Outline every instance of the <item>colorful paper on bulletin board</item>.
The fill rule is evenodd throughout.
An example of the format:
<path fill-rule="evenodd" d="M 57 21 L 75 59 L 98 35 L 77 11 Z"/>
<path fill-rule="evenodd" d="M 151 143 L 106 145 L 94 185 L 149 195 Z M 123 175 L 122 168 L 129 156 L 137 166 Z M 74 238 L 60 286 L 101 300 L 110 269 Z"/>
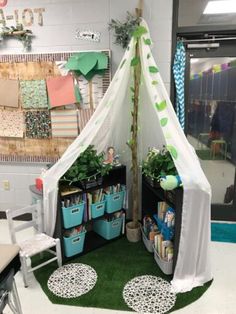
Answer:
<path fill-rule="evenodd" d="M 221 72 L 221 65 L 219 64 L 215 65 L 213 65 L 213 72 L 216 73 Z"/>
<path fill-rule="evenodd" d="M 45 80 L 24 80 L 20 81 L 20 87 L 21 99 L 22 105 L 24 109 L 39 109 L 48 108 L 48 103 Z"/>
<path fill-rule="evenodd" d="M 206 72 L 206 74 L 212 74 L 213 73 L 213 69 L 211 68 L 209 68 Z"/>
<path fill-rule="evenodd" d="M 79 132 L 78 127 L 78 123 L 77 110 L 51 110 L 51 114 L 52 132 L 52 137 L 77 137 Z"/>
<path fill-rule="evenodd" d="M 225 64 L 221 64 L 221 70 L 224 71 L 229 69 L 230 67 L 229 68 L 229 63 L 223 63 Z"/>
<path fill-rule="evenodd" d="M 103 85 L 103 79 L 100 75 L 95 75 L 90 83 L 92 83 L 92 92 L 93 108 L 97 108 L 98 105 L 102 99 L 104 94 Z M 91 108 L 90 105 L 90 99 L 91 101 L 90 94 L 91 90 L 90 89 L 89 82 L 82 76 L 80 76 L 78 80 L 82 100 L 81 101 L 81 105 L 82 109 L 86 109 Z"/>
<path fill-rule="evenodd" d="M 79 126 L 80 132 L 81 132 L 88 122 L 92 116 L 95 111 L 94 109 L 80 109 L 78 112 L 78 116 Z"/>
<path fill-rule="evenodd" d="M 230 67 L 236 67 L 236 60 L 233 60 L 229 63 Z"/>
<path fill-rule="evenodd" d="M 46 111 L 27 111 L 23 114 L 25 114 L 26 136 L 28 138 L 49 138 L 51 135 L 51 123 L 49 111 L 44 110 Z"/>
<path fill-rule="evenodd" d="M 80 53 L 76 53 L 71 56 L 68 61 L 66 65 L 66 68 L 75 72 L 75 74 L 79 76 L 83 75 L 88 81 L 92 79 L 95 74 L 104 75 L 105 70 L 108 68 L 108 59 L 107 55 L 102 52 L 82 52 Z"/>
<path fill-rule="evenodd" d="M 77 102 L 75 95 L 73 78 L 70 74 L 66 76 L 61 76 L 49 78 L 47 80 L 47 87 L 50 104 L 50 108 L 56 107 L 63 106 L 75 103 Z"/>
<path fill-rule="evenodd" d="M 78 85 L 77 83 L 74 87 L 74 91 L 76 99 L 76 102 L 80 103 L 82 99 L 81 96 L 80 90 Z"/>
<path fill-rule="evenodd" d="M 1 110 L 0 113 L 0 122 L 1 120 L 0 127 L 0 136 L 3 137 L 12 137 L 23 138 L 24 130 L 24 125 L 23 112 L 19 111 L 15 111 Z"/>
<path fill-rule="evenodd" d="M 19 81 L 17 80 L 11 80 L 5 79 L 7 80 L 1 79 L 0 80 L 0 106 L 16 108 L 18 108 L 19 88 Z"/>

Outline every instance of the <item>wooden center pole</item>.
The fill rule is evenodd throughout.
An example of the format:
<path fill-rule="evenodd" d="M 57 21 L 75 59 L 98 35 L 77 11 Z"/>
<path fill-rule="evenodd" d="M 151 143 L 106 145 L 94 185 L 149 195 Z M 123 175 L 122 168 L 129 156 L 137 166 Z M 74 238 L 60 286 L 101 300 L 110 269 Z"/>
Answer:
<path fill-rule="evenodd" d="M 131 147 L 132 157 L 132 169 L 133 175 L 132 180 L 133 190 L 132 188 L 133 196 L 132 212 L 133 222 L 133 228 L 138 228 L 139 208 L 139 177 L 138 154 L 138 119 L 139 97 L 140 84 L 141 72 L 140 56 L 139 41 L 138 37 L 137 40 L 135 47 L 135 57 L 139 60 L 138 64 L 134 68 L 134 97 L 133 104 L 132 127 L 132 143 Z M 139 6 L 136 10 L 137 17 L 141 17 L 143 8 L 143 0 L 139 0 Z"/>

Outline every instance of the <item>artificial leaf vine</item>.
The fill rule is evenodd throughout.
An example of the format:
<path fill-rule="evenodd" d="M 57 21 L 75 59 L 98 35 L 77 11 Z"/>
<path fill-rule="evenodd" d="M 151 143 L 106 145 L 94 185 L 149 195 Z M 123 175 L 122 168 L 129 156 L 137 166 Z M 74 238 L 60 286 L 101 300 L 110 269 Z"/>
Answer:
<path fill-rule="evenodd" d="M 1 28 L 0 33 L 0 41 L 7 40 L 5 39 L 13 38 L 18 40 L 21 41 L 25 50 L 30 50 L 31 48 L 32 39 L 33 35 L 31 30 L 27 29 L 24 29 L 23 25 L 21 24 L 17 24 L 16 27 L 12 26 L 9 27 L 5 26 Z"/>
<path fill-rule="evenodd" d="M 131 13 L 127 12 L 126 22 L 121 22 L 117 20 L 112 19 L 110 23 L 109 24 L 109 30 L 114 30 L 115 34 L 115 44 L 121 45 L 123 47 L 121 48 L 126 48 L 128 45 L 130 40 L 140 21 L 140 18 L 138 17 L 133 16 Z"/>

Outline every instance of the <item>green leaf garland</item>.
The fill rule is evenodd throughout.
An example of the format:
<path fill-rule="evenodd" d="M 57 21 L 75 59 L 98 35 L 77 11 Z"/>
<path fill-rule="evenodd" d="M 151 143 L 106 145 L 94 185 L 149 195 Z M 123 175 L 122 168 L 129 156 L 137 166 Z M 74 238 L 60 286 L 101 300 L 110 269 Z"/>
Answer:
<path fill-rule="evenodd" d="M 159 71 L 157 67 L 153 66 L 149 66 L 149 72 L 152 73 L 158 73 Z"/>
<path fill-rule="evenodd" d="M 176 148 L 175 147 L 171 145 L 167 145 L 167 148 L 173 158 L 176 159 L 178 158 L 178 154 Z"/>
<path fill-rule="evenodd" d="M 152 44 L 150 39 L 148 38 L 146 39 L 144 39 L 144 43 L 147 45 L 151 45 Z"/>
<path fill-rule="evenodd" d="M 160 121 L 160 123 L 162 127 L 166 126 L 168 122 L 168 118 L 164 117 L 166 118 L 162 118 Z"/>
<path fill-rule="evenodd" d="M 167 104 L 165 100 L 161 101 L 160 103 L 156 103 L 155 105 L 158 111 L 163 111 L 165 108 L 166 110 Z"/>
<path fill-rule="evenodd" d="M 140 62 L 140 58 L 138 57 L 134 57 L 131 61 L 131 66 L 135 66 L 139 64 Z"/>
<path fill-rule="evenodd" d="M 141 36 L 147 33 L 147 29 L 143 26 L 138 26 L 133 33 L 133 37 L 136 39 L 140 38 Z"/>

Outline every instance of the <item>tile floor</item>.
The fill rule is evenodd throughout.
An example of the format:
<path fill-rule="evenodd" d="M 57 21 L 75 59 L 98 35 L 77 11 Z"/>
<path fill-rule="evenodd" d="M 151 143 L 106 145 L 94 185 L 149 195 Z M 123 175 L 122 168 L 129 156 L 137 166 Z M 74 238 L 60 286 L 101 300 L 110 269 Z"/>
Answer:
<path fill-rule="evenodd" d="M 212 265 L 214 278 L 214 282 L 204 295 L 194 303 L 180 310 L 174 312 L 172 313 L 193 314 L 236 314 L 236 272 L 234 268 L 236 264 L 236 244 L 226 243 L 212 242 L 211 247 Z M 38 283 L 32 274 L 30 287 L 24 288 L 20 271 L 16 276 L 16 282 L 22 306 L 23 314 L 51 314 L 55 313 L 60 314 L 73 314 L 77 313 L 86 314 L 115 314 L 130 313 L 130 312 L 106 310 L 102 309 L 86 308 L 82 308 L 70 306 L 56 305 L 51 303 L 41 289 Z M 10 243 L 10 240 L 6 220 L 0 220 L 0 243 Z M 4 310 L 4 314 L 9 314 L 12 312 L 6 307 Z"/>

